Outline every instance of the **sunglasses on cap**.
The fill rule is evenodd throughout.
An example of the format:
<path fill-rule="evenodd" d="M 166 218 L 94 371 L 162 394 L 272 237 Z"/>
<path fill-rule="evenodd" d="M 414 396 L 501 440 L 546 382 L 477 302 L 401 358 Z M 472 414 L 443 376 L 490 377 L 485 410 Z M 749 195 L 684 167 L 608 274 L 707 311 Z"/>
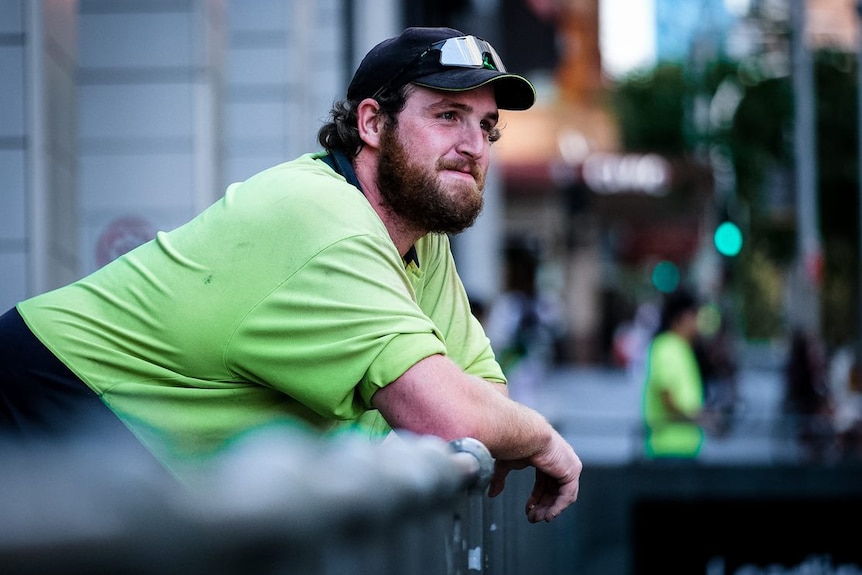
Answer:
<path fill-rule="evenodd" d="M 507 71 L 496 51 L 490 43 L 474 36 L 469 35 L 444 40 L 434 43 L 426 51 L 419 55 L 419 60 L 432 50 L 438 50 L 440 54 L 440 64 L 446 66 L 452 66 L 478 68 L 484 68 L 506 73 Z"/>
<path fill-rule="evenodd" d="M 502 73 L 507 73 L 505 66 L 496 51 L 490 43 L 473 35 L 462 36 L 450 38 L 433 43 L 404 66 L 374 93 L 372 97 L 376 99 L 381 93 L 392 85 L 411 67 L 415 65 L 434 52 L 439 52 L 439 64 L 448 67 L 461 67 L 492 70 Z"/>

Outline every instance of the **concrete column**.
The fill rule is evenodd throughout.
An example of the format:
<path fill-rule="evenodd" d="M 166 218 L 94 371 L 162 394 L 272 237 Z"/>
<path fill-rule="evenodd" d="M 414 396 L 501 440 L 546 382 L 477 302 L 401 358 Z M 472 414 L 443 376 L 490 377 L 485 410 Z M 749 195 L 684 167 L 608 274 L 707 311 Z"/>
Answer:
<path fill-rule="evenodd" d="M 75 2 L 53 2 L 46 0 L 13 0 L 0 3 L 0 103 L 0 173 L 4 184 L 0 193 L 0 309 L 4 310 L 20 300 L 55 287 L 73 277 L 76 272 L 74 161 L 75 129 L 74 113 L 75 89 Z"/>
<path fill-rule="evenodd" d="M 79 8 L 79 174 L 80 254 L 82 274 L 90 272 L 154 236 L 156 232 L 181 225 L 219 197 L 221 91 L 224 30 L 224 6 L 221 0 L 177 0 L 154 3 L 144 0 L 117 2 L 101 0 L 81 0 Z"/>
<path fill-rule="evenodd" d="M 284 2 L 280 0 L 228 0 L 227 87 L 225 105 L 225 178 L 223 185 L 242 180 L 261 170 L 317 149 L 316 134 L 333 101 L 344 88 L 340 85 L 343 66 L 343 42 L 341 4 L 340 0 L 322 0 L 315 2 Z"/>
<path fill-rule="evenodd" d="M 0 106 L 4 111 L 0 116 L 0 169 L 5 185 L 0 193 L 3 208 L 0 212 L 0 269 L 4 270 L 0 284 L 0 306 L 4 310 L 26 295 L 28 290 L 27 255 L 28 234 L 26 170 L 28 149 L 26 136 L 27 126 L 26 105 L 28 86 L 26 82 L 25 53 L 28 41 L 33 42 L 25 33 L 24 2 L 20 0 L 0 4 L 0 75 L 4 80 L 0 95 Z"/>

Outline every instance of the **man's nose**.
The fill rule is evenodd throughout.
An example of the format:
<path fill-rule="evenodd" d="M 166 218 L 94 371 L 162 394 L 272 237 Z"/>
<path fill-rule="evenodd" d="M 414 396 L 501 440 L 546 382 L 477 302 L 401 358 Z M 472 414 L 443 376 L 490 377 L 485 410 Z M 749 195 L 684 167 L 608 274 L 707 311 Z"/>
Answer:
<path fill-rule="evenodd" d="M 483 156 L 486 148 L 489 145 L 487 132 L 479 126 L 468 125 L 466 123 L 462 131 L 458 147 L 459 152 L 472 158 L 477 159 Z"/>

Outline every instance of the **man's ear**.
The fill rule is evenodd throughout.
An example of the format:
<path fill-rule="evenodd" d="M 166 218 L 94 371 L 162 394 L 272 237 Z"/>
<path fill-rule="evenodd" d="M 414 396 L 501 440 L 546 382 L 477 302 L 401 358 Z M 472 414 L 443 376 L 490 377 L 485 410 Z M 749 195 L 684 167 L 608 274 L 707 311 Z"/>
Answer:
<path fill-rule="evenodd" d="M 357 108 L 357 122 L 360 137 L 365 144 L 374 148 L 379 146 L 380 137 L 385 119 L 384 115 L 381 113 L 379 103 L 375 100 L 371 98 L 367 98 L 360 102 Z"/>

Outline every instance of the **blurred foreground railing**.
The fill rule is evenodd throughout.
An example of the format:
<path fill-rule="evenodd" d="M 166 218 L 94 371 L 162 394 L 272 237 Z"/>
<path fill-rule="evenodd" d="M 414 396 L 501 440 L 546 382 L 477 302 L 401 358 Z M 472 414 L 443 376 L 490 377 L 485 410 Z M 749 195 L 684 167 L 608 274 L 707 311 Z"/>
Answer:
<path fill-rule="evenodd" d="M 153 462 L 104 441 L 79 441 L 46 445 L 10 445 L 0 448 L 0 572 L 7 575 L 40 574 L 222 574 L 293 573 L 305 575 L 349 573 L 435 574 L 504 573 L 501 545 L 490 540 L 503 532 L 500 518 L 490 523 L 486 493 L 494 462 L 482 444 L 470 438 L 447 443 L 435 438 L 408 436 L 378 444 L 347 435 L 325 441 L 281 430 L 238 445 L 222 458 L 199 469 L 183 487 Z"/>
<path fill-rule="evenodd" d="M 377 445 L 347 435 L 327 442 L 275 432 L 239 446 L 199 472 L 185 488 L 151 462 L 101 440 L 58 445 L 0 446 L 0 575 L 301 574 L 445 575 L 454 574 L 633 575 L 661 573 L 799 573 L 813 564 L 823 573 L 862 573 L 862 551 L 856 530 L 847 527 L 862 514 L 862 465 L 852 463 L 803 465 L 798 462 L 740 458 L 740 451 L 723 460 L 665 464 L 631 458 L 615 463 L 585 462 L 578 501 L 552 524 L 529 524 L 523 509 L 535 476 L 531 469 L 511 473 L 501 497 L 486 497 L 487 474 L 480 445 L 468 439 L 450 444 L 431 438 L 408 437 Z M 755 441 L 749 428 L 736 428 L 740 448 Z M 590 436 L 579 432 L 572 440 L 584 452 Z M 667 553 L 666 540 L 677 542 L 677 552 Z"/>

